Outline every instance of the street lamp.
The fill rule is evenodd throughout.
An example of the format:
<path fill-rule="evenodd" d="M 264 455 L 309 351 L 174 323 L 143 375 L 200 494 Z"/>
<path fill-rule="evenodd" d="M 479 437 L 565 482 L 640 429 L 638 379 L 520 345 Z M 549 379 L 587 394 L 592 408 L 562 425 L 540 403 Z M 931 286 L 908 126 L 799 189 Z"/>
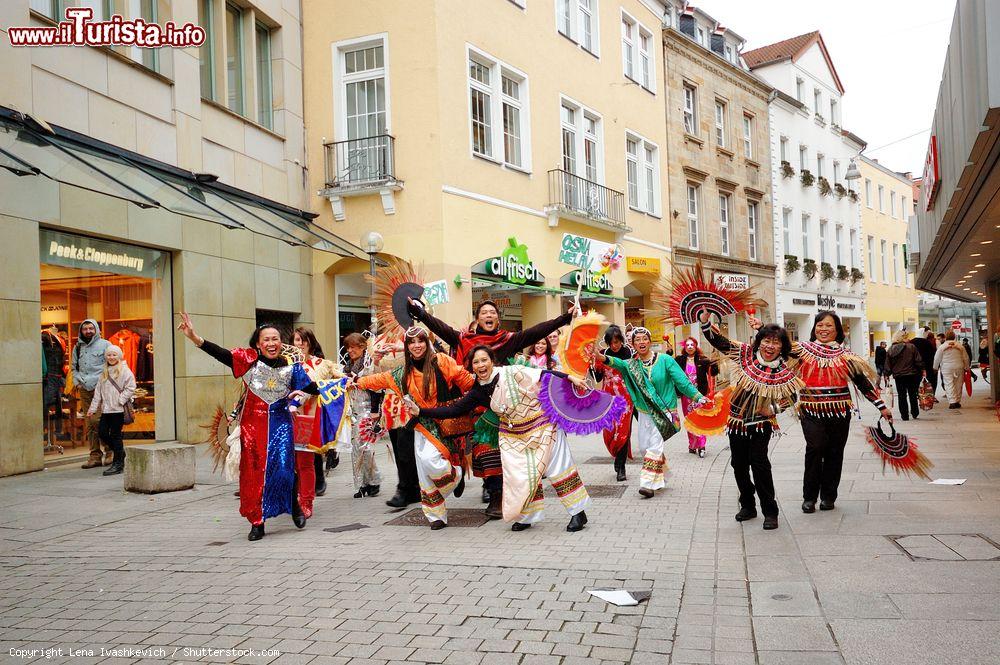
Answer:
<path fill-rule="evenodd" d="M 377 333 L 377 322 L 375 302 L 376 288 L 375 280 L 376 268 L 376 256 L 384 247 L 384 240 L 381 234 L 375 231 L 369 231 L 362 236 L 361 241 L 361 246 L 369 256 L 370 261 L 371 291 L 370 316 L 371 320 L 371 329 L 373 336 Z"/>
<path fill-rule="evenodd" d="M 857 166 L 854 158 L 851 158 L 848 169 L 845 174 L 844 178 L 849 181 L 858 180 L 861 178 L 861 174 Z"/>

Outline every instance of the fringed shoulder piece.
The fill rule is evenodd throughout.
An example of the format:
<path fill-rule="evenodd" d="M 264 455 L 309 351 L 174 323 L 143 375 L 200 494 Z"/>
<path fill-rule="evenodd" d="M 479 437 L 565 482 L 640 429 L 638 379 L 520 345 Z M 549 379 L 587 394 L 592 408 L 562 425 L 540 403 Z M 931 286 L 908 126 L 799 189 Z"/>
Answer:
<path fill-rule="evenodd" d="M 787 362 L 780 362 L 772 367 L 760 361 L 750 345 L 742 344 L 730 350 L 730 357 L 735 356 L 732 363 L 731 382 L 738 391 L 750 393 L 768 402 L 780 403 L 791 399 L 805 384 L 798 376 L 794 367 Z"/>
<path fill-rule="evenodd" d="M 877 378 L 874 372 L 866 360 L 854 354 L 842 345 L 831 346 L 817 342 L 798 342 L 793 345 L 793 353 L 798 359 L 801 364 L 803 378 L 809 379 L 824 375 L 833 375 L 841 382 L 845 381 L 851 376 L 862 375 L 874 382 Z"/>

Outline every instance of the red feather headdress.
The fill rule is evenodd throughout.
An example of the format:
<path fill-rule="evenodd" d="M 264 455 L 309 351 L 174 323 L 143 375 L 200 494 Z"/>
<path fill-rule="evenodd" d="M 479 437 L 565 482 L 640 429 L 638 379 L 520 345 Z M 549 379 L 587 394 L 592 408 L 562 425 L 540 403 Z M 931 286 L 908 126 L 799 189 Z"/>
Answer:
<path fill-rule="evenodd" d="M 736 312 L 743 311 L 757 302 L 751 289 L 736 291 L 724 290 L 705 278 L 702 264 L 700 260 L 692 268 L 677 269 L 670 280 L 661 279 L 652 289 L 651 299 L 655 309 L 648 313 L 664 317 L 676 326 L 697 324 L 699 314 L 703 309 L 722 318 Z"/>
<path fill-rule="evenodd" d="M 374 282 L 375 288 L 373 297 L 369 299 L 371 304 L 375 307 L 379 333 L 385 336 L 386 341 L 397 341 L 403 338 L 404 329 L 397 320 L 393 310 L 393 295 L 397 289 L 406 284 L 422 285 L 424 280 L 420 272 L 408 261 L 394 257 L 385 258 L 387 265 L 378 269 L 374 280 L 369 274 L 364 276 L 367 282 Z"/>

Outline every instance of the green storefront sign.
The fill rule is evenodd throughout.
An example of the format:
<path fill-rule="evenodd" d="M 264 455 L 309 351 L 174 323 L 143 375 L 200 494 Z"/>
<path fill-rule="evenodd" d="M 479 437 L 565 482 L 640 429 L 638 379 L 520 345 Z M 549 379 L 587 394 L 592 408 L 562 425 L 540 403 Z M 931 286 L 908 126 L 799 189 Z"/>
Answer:
<path fill-rule="evenodd" d="M 561 278 L 560 287 L 576 290 L 582 280 L 586 280 L 583 283 L 583 290 L 591 293 L 610 294 L 613 288 L 608 275 L 605 273 L 599 274 L 591 271 L 575 270 L 566 274 Z"/>
<path fill-rule="evenodd" d="M 472 266 L 472 274 L 476 275 L 496 279 L 513 284 L 539 286 L 544 284 L 545 278 L 529 259 L 526 245 L 518 243 L 516 237 L 509 237 L 508 245 L 499 256 L 484 260 Z"/>

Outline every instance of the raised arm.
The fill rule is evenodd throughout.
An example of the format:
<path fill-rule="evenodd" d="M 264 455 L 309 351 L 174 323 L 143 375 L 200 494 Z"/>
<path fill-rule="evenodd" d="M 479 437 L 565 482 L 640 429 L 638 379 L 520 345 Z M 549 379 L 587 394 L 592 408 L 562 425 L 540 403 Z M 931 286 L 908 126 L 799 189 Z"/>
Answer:
<path fill-rule="evenodd" d="M 233 357 L 232 352 L 209 341 L 197 334 L 193 326 L 190 316 L 185 312 L 181 312 L 181 321 L 177 327 L 180 332 L 196 346 L 200 348 L 221 363 L 232 369 L 233 367 Z"/>
<path fill-rule="evenodd" d="M 426 311 L 422 304 L 417 301 L 410 299 L 408 303 L 408 313 L 415 319 L 425 324 L 430 331 L 447 344 L 453 350 L 457 348 L 460 340 L 460 332 L 443 321 L 435 317 Z"/>
<path fill-rule="evenodd" d="M 356 381 L 356 387 L 360 389 L 372 391 L 380 391 L 389 390 L 398 394 L 401 393 L 391 372 L 384 372 L 382 373 L 359 377 Z"/>
<path fill-rule="evenodd" d="M 474 387 L 457 400 L 449 404 L 430 408 L 419 408 L 419 415 L 437 420 L 455 418 L 470 413 L 478 407 L 489 408 L 492 384 L 482 386 L 478 385 Z"/>
<path fill-rule="evenodd" d="M 505 345 L 505 347 L 522 349 L 531 346 L 556 330 L 571 323 L 573 314 L 572 313 L 573 308 L 571 307 L 570 311 L 553 319 L 538 324 L 527 329 L 513 334 L 510 339 Z"/>

